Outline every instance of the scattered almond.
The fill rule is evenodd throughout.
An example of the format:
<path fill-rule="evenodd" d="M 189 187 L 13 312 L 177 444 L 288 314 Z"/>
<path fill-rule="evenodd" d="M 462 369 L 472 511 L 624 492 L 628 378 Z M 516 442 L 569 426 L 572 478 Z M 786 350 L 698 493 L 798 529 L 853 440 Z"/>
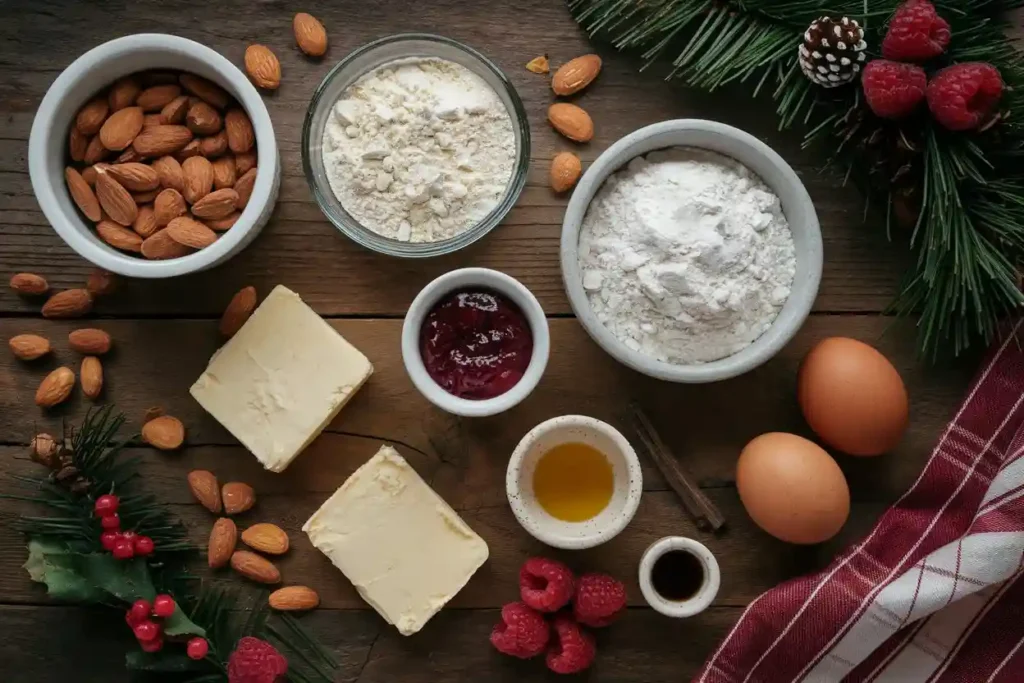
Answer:
<path fill-rule="evenodd" d="M 51 408 L 65 401 L 70 395 L 75 383 L 75 374 L 69 367 L 59 367 L 51 372 L 43 379 L 38 388 L 35 397 L 36 405 L 45 408 Z"/>
<path fill-rule="evenodd" d="M 246 71 L 252 80 L 258 87 L 269 90 L 277 89 L 280 85 L 281 79 L 281 66 L 276 56 L 267 46 L 259 44 L 252 44 L 247 47 L 244 57 L 244 63 Z"/>
<path fill-rule="evenodd" d="M 550 64 L 548 56 L 546 55 L 541 55 L 529 61 L 526 65 L 527 70 L 537 74 L 546 74 L 550 72 Z"/>
<path fill-rule="evenodd" d="M 164 116 L 160 113 L 155 113 L 151 114 L 145 114 L 143 121 L 143 128 L 151 127 L 159 125 L 166 125 L 168 122 Z"/>
<path fill-rule="evenodd" d="M 186 201 L 178 190 L 169 188 L 162 191 L 158 194 L 154 201 L 154 219 L 158 228 L 164 227 L 172 220 L 177 217 L 185 215 L 188 211 Z"/>
<path fill-rule="evenodd" d="M 222 109 L 226 108 L 230 99 L 227 93 L 217 85 L 208 80 L 188 73 L 179 75 L 179 81 L 186 91 L 198 97 L 217 108 Z"/>
<path fill-rule="evenodd" d="M 136 220 L 138 208 L 130 193 L 107 172 L 99 172 L 96 183 L 96 196 L 103 211 L 115 222 L 123 226 L 130 226 Z"/>
<path fill-rule="evenodd" d="M 80 372 L 80 378 L 82 386 L 83 394 L 87 397 L 94 400 L 99 397 L 103 386 L 103 376 L 102 365 L 98 358 L 91 356 L 86 356 L 81 363 Z"/>
<path fill-rule="evenodd" d="M 93 190 L 78 171 L 69 166 L 65 170 L 65 179 L 70 194 L 74 202 L 81 212 L 90 220 L 94 222 L 101 220 L 100 204 Z"/>
<path fill-rule="evenodd" d="M 164 84 L 151 86 L 140 92 L 136 100 L 135 105 L 139 107 L 145 112 L 152 112 L 161 111 L 162 109 L 181 95 L 181 87 L 177 84 Z"/>
<path fill-rule="evenodd" d="M 195 249 L 202 249 L 215 243 L 217 239 L 217 234 L 201 222 L 187 216 L 183 216 L 172 219 L 163 232 L 166 232 L 170 238 L 181 245 Z"/>
<path fill-rule="evenodd" d="M 328 43 L 326 31 L 321 22 L 308 13 L 301 12 L 296 14 L 293 20 L 293 29 L 296 42 L 301 51 L 307 55 L 314 57 L 320 57 L 326 52 Z"/>
<path fill-rule="evenodd" d="M 212 190 L 214 179 L 214 174 L 211 162 L 203 156 L 197 156 L 186 159 L 182 165 L 184 188 L 182 193 L 186 201 L 190 204 L 194 204 Z"/>
<path fill-rule="evenodd" d="M 588 113 L 578 106 L 570 103 L 559 102 L 551 105 L 548 111 L 548 119 L 555 130 L 571 140 L 578 142 L 588 142 L 593 138 L 594 130 L 593 122 Z"/>
<path fill-rule="evenodd" d="M 288 586 L 272 592 L 268 598 L 268 603 L 271 608 L 278 611 L 302 611 L 316 608 L 320 601 L 319 595 L 311 588 L 304 586 Z"/>
<path fill-rule="evenodd" d="M 240 177 L 257 166 L 257 160 L 255 152 L 235 153 L 236 176 Z"/>
<path fill-rule="evenodd" d="M 75 127 L 80 133 L 86 136 L 92 136 L 98 133 L 109 112 L 109 106 L 107 100 L 103 98 L 95 98 L 85 104 L 76 116 Z"/>
<path fill-rule="evenodd" d="M 241 538 L 244 543 L 255 550 L 266 554 L 279 555 L 286 553 L 289 548 L 289 539 L 286 532 L 276 525 L 269 523 L 260 523 L 251 526 L 242 532 Z"/>
<path fill-rule="evenodd" d="M 256 500 L 254 490 L 249 485 L 239 482 L 230 482 L 223 485 L 221 492 L 225 514 L 231 515 L 243 513 L 252 508 Z"/>
<path fill-rule="evenodd" d="M 550 178 L 551 185 L 555 192 L 565 192 L 572 188 L 580 178 L 582 171 L 582 165 L 579 157 L 570 152 L 561 152 L 555 156 L 551 163 Z"/>
<path fill-rule="evenodd" d="M 193 216 L 203 219 L 218 219 L 226 217 L 235 211 L 236 205 L 239 201 L 239 194 L 232 188 L 222 188 L 209 193 L 193 204 L 192 209 Z"/>
<path fill-rule="evenodd" d="M 23 295 L 32 296 L 37 296 L 45 294 L 49 291 L 49 286 L 47 280 L 41 276 L 31 273 L 19 273 L 12 276 L 10 283 L 10 287 L 18 293 Z"/>
<path fill-rule="evenodd" d="M 145 442 L 154 447 L 161 450 L 175 450 L 183 444 L 185 436 L 185 430 L 182 422 L 173 416 L 164 415 L 148 422 L 142 427 L 142 437 Z"/>
<path fill-rule="evenodd" d="M 186 117 L 186 125 L 197 136 L 207 136 L 215 134 L 221 130 L 223 123 L 220 113 L 212 106 L 204 101 L 200 101 L 191 107 L 188 111 Z"/>
<path fill-rule="evenodd" d="M 152 190 L 160 186 L 160 177 L 156 169 L 146 164 L 136 162 L 132 163 L 121 163 L 107 167 L 105 171 L 127 189 L 133 192 L 143 192 Z"/>
<path fill-rule="evenodd" d="M 245 112 L 236 108 L 227 111 L 225 115 L 225 130 L 227 137 L 228 147 L 236 154 L 248 152 L 252 149 L 255 143 L 255 136 L 252 124 Z"/>
<path fill-rule="evenodd" d="M 230 518 L 222 517 L 215 522 L 212 528 L 208 544 L 208 564 L 210 568 L 220 568 L 225 566 L 229 563 L 237 545 L 238 533 L 235 523 Z"/>
<path fill-rule="evenodd" d="M 70 289 L 53 294 L 42 307 L 42 315 L 47 318 L 73 318 L 85 316 L 92 310 L 93 300 L 89 291 L 85 289 Z"/>
<path fill-rule="evenodd" d="M 587 54 L 573 59 L 561 66 L 552 77 L 552 88 L 556 95 L 567 96 L 577 93 L 585 88 L 596 79 L 602 67 L 602 60 L 597 54 Z"/>
<path fill-rule="evenodd" d="M 248 551 L 235 551 L 230 558 L 231 567 L 241 575 L 254 581 L 265 584 L 276 584 L 281 582 L 281 576 L 279 570 L 267 559 Z"/>
<path fill-rule="evenodd" d="M 193 134 L 187 127 L 180 125 L 163 125 L 144 129 L 137 135 L 132 143 L 134 150 L 144 157 L 162 156 L 174 153 L 180 150 L 192 141 Z"/>
<path fill-rule="evenodd" d="M 139 206 L 138 214 L 132 226 L 133 231 L 144 239 L 155 233 L 161 226 L 157 225 L 155 210 L 151 204 Z"/>
<path fill-rule="evenodd" d="M 226 308 L 221 318 L 219 326 L 220 333 L 227 338 L 233 337 L 242 327 L 256 308 L 257 302 L 257 292 L 253 286 L 247 286 L 235 294 Z"/>
<path fill-rule="evenodd" d="M 184 187 L 183 172 L 180 162 L 172 156 L 163 156 L 153 161 L 151 165 L 157 174 L 160 185 L 165 188 L 170 188 L 182 192 Z"/>
<path fill-rule="evenodd" d="M 215 135 L 197 140 L 199 153 L 210 159 L 222 156 L 228 149 L 228 140 L 226 131 L 222 129 Z"/>
<path fill-rule="evenodd" d="M 70 348 L 77 352 L 85 355 L 98 356 L 103 355 L 110 351 L 112 344 L 112 340 L 109 334 L 102 330 L 94 328 L 79 328 L 69 333 L 68 339 Z"/>
<path fill-rule="evenodd" d="M 102 240 L 112 247 L 119 250 L 131 252 L 141 253 L 142 237 L 131 229 L 122 226 L 112 221 L 106 220 L 101 220 L 96 226 L 96 232 Z"/>
<path fill-rule="evenodd" d="M 141 90 L 139 83 L 132 77 L 127 77 L 119 80 L 113 84 L 108 96 L 108 103 L 112 112 L 116 112 L 134 104 Z"/>
<path fill-rule="evenodd" d="M 236 207 L 240 210 L 246 206 L 251 196 L 254 186 L 257 174 L 257 168 L 252 168 L 239 178 L 234 185 L 234 189 L 238 196 Z"/>
<path fill-rule="evenodd" d="M 220 514 L 222 510 L 220 487 L 216 477 L 212 472 L 205 470 L 192 470 L 187 477 L 191 492 L 200 504 L 212 513 Z M 159 419 L 158 417 L 152 419 Z"/>
<path fill-rule="evenodd" d="M 160 230 L 155 233 L 143 241 L 142 248 L 142 255 L 148 259 L 155 260 L 167 260 L 182 257 L 191 254 L 193 250 L 175 241 L 168 235 L 166 230 Z"/>
<path fill-rule="evenodd" d="M 26 361 L 35 360 L 50 353 L 51 349 L 49 341 L 45 338 L 41 336 L 32 334 L 22 334 L 12 337 L 9 341 L 9 346 L 12 352 L 18 359 Z"/>
<path fill-rule="evenodd" d="M 186 115 L 189 107 L 189 98 L 184 95 L 180 95 L 172 100 L 163 107 L 160 113 L 166 124 L 182 124 L 185 120 Z"/>
<path fill-rule="evenodd" d="M 109 156 L 109 151 L 103 145 L 98 134 L 91 138 L 82 161 L 86 164 L 96 164 Z"/>
<path fill-rule="evenodd" d="M 77 127 L 72 126 L 69 133 L 69 155 L 74 162 L 83 162 L 89 143 L 89 137 L 79 131 Z"/>
<path fill-rule="evenodd" d="M 113 151 L 121 151 L 128 147 L 143 128 L 144 115 L 142 109 L 138 107 L 127 107 L 112 114 L 104 123 L 100 130 L 99 135 L 101 142 L 106 149 Z"/>
<path fill-rule="evenodd" d="M 214 175 L 214 189 L 218 189 L 233 188 L 237 179 L 235 161 L 232 156 L 228 156 L 213 161 L 212 164 Z"/>
<path fill-rule="evenodd" d="M 103 269 L 95 268 L 90 273 L 87 280 L 87 290 L 93 297 L 97 297 L 107 295 L 116 290 L 117 280 L 115 275 Z"/>
<path fill-rule="evenodd" d="M 221 232 L 228 230 L 235 224 L 241 215 L 242 214 L 237 211 L 224 218 L 213 220 L 205 220 L 204 223 L 214 231 Z"/>

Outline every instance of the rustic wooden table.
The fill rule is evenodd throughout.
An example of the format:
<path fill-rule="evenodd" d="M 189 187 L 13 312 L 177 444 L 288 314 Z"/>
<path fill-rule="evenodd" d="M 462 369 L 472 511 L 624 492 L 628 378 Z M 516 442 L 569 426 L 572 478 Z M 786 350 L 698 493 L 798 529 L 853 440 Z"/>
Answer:
<path fill-rule="evenodd" d="M 801 152 L 797 136 L 778 134 L 768 106 L 725 93 L 713 96 L 666 85 L 656 73 L 638 74 L 638 62 L 598 45 L 606 61 L 600 80 L 581 99 L 598 126 L 594 141 L 577 149 L 586 164 L 619 137 L 643 125 L 680 116 L 716 119 L 742 127 L 769 141 L 798 169 L 818 207 L 825 247 L 825 272 L 814 313 L 795 340 L 774 361 L 738 379 L 709 386 L 676 386 L 643 378 L 617 364 L 592 343 L 572 316 L 561 282 L 557 247 L 565 201 L 547 188 L 548 161 L 568 147 L 544 122 L 551 95 L 547 80 L 522 68 L 529 59 L 546 51 L 556 63 L 594 49 L 559 0 L 334 2 L 308 7 L 277 1 L 229 0 L 178 6 L 167 0 L 135 0 L 131 3 L 6 1 L 0 27 L 0 275 L 26 270 L 43 274 L 58 288 L 81 286 L 91 268 L 59 240 L 37 207 L 27 173 L 27 140 L 34 110 L 56 75 L 82 52 L 109 39 L 136 32 L 169 32 L 212 46 L 238 65 L 249 42 L 263 42 L 278 52 L 284 73 L 281 90 L 266 97 L 284 161 L 281 194 L 274 217 L 256 242 L 227 265 L 193 277 L 155 282 L 125 282 L 117 295 L 101 302 L 94 322 L 116 338 L 105 396 L 137 425 L 148 406 L 161 405 L 188 425 L 188 449 L 172 456 L 140 448 L 146 482 L 188 524 L 196 543 L 205 543 L 212 519 L 190 497 L 184 474 L 197 466 L 254 485 L 260 499 L 249 520 L 273 520 L 289 530 L 294 548 L 280 564 L 287 582 L 308 584 L 321 591 L 323 607 L 303 619 L 339 656 L 342 681 L 537 681 L 545 670 L 541 662 L 523 663 L 498 655 L 486 641 L 502 604 L 517 599 L 517 571 L 525 558 L 537 554 L 561 556 L 576 568 L 610 572 L 627 582 L 632 609 L 620 623 L 601 633 L 592 681 L 680 681 L 693 674 L 751 599 L 782 580 L 819 567 L 871 525 L 882 509 L 913 481 L 966 384 L 973 360 L 938 369 L 915 359 L 914 325 L 879 315 L 896 290 L 905 256 L 886 241 L 877 221 L 862 221 L 862 200 L 836 176 L 817 173 L 822 155 Z M 323 218 L 310 196 L 300 165 L 300 126 L 311 92 L 337 59 L 373 38 L 404 31 L 430 31 L 466 42 L 487 54 L 508 73 L 527 105 L 534 140 L 529 185 L 505 223 L 477 245 L 451 257 L 412 262 L 377 256 L 346 240 Z M 912 400 L 912 427 L 897 452 L 879 459 L 839 458 L 850 481 L 853 503 L 850 521 L 839 537 L 821 547 L 790 547 L 761 533 L 745 515 L 734 489 L 734 460 L 745 441 L 767 430 L 807 431 L 795 402 L 795 373 L 801 357 L 816 340 L 833 335 L 849 335 L 879 346 L 903 374 Z M 293 289 L 372 359 L 377 373 L 328 429 L 284 474 L 270 474 L 189 397 L 188 388 L 218 344 L 217 318 L 233 291 L 252 283 L 263 296 L 279 282 Z M 304 519 L 384 442 L 393 443 L 491 546 L 491 559 L 446 609 L 415 637 L 404 638 L 381 620 L 299 530 Z M 528 428 L 555 415 L 582 412 L 623 426 L 622 410 L 629 398 L 639 398 L 671 446 L 727 516 L 730 529 L 718 538 L 697 532 L 650 461 L 645 461 L 645 493 L 628 531 L 601 548 L 572 554 L 556 553 L 533 540 L 517 524 L 505 500 L 504 473 L 508 454 Z M 414 389 L 402 367 L 398 343 L 403 313 L 416 292 L 436 275 L 467 264 L 500 269 L 521 280 L 536 294 L 550 317 L 552 352 L 547 374 L 534 394 L 519 407 L 497 418 L 459 421 L 432 408 Z M 24 573 L 24 541 L 6 525 L 0 528 L 0 663 L 6 681 L 124 681 L 123 652 L 133 644 L 119 613 L 56 604 Z M 639 556 L 648 544 L 667 533 L 694 536 L 712 548 L 722 566 L 722 588 L 712 609 L 691 620 L 669 620 L 645 608 L 635 578 Z M 31 398 L 43 371 L 73 359 L 64 349 L 39 369 L 0 353 L 0 471 L 36 472 L 24 449 L 32 434 L 81 417 L 88 405 L 79 397 L 52 415 L 39 412 Z M 34 304 L 0 290 L 0 337 L 33 331 L 60 340 L 76 323 L 44 321 Z M 291 15 L 307 8 L 327 25 L 331 43 L 326 60 L 312 63 L 301 57 L 290 34 Z M 0 500 L 0 510 L 16 514 L 17 508 Z M 0 477 L 0 493 L 13 488 Z"/>

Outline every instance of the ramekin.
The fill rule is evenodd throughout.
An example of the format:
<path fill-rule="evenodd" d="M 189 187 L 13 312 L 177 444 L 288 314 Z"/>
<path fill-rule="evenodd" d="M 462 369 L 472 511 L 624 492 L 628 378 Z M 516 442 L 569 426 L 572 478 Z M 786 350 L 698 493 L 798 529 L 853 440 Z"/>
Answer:
<path fill-rule="evenodd" d="M 693 616 L 705 610 L 714 601 L 720 587 L 721 573 L 717 560 L 707 547 L 695 540 L 683 537 L 669 536 L 658 540 L 648 547 L 642 556 L 639 568 L 639 582 L 642 594 L 649 605 L 661 614 L 675 618 L 684 618 Z M 675 549 L 690 553 L 701 563 L 704 574 L 704 581 L 694 595 L 684 600 L 674 601 L 666 599 L 657 592 L 652 583 L 652 569 L 659 558 Z"/>

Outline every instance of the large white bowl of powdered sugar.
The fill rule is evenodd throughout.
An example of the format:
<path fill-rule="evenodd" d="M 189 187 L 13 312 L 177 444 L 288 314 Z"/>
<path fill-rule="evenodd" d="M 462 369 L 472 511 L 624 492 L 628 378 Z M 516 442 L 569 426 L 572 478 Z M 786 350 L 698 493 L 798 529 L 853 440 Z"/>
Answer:
<path fill-rule="evenodd" d="M 671 120 L 643 128 L 616 142 L 595 161 L 576 187 L 564 217 L 561 245 L 562 272 L 569 299 L 580 322 L 598 344 L 619 361 L 640 372 L 664 380 L 689 383 L 712 382 L 740 375 L 769 360 L 792 338 L 808 316 L 818 291 L 822 268 L 822 242 L 815 208 L 802 182 L 781 156 L 755 137 L 722 123 L 700 120 Z"/>

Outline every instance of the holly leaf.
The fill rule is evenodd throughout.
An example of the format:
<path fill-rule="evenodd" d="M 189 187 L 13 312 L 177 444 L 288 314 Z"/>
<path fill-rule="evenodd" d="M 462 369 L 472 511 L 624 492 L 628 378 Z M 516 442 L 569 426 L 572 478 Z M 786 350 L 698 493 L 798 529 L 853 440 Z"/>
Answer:
<path fill-rule="evenodd" d="M 24 567 L 33 581 L 44 583 L 50 596 L 62 600 L 79 603 L 96 603 L 105 601 L 106 594 L 67 564 L 67 557 L 74 554 L 58 541 L 46 539 L 32 539 L 28 545 L 29 555 Z"/>
<path fill-rule="evenodd" d="M 189 658 L 182 649 L 166 649 L 156 653 L 147 653 L 140 650 L 133 650 L 126 655 L 126 668 L 130 670 L 157 673 L 172 673 L 195 672 L 208 669 L 210 665 L 201 661 L 196 661 Z"/>
<path fill-rule="evenodd" d="M 79 575 L 90 584 L 112 596 L 129 603 L 141 598 L 151 600 L 157 595 L 145 560 L 138 558 L 127 560 L 119 560 L 107 553 L 83 553 L 61 556 L 59 562 Z"/>
<path fill-rule="evenodd" d="M 188 618 L 177 604 L 174 613 L 163 622 L 163 631 L 166 636 L 182 636 L 189 635 L 205 637 L 207 632 Z"/>

